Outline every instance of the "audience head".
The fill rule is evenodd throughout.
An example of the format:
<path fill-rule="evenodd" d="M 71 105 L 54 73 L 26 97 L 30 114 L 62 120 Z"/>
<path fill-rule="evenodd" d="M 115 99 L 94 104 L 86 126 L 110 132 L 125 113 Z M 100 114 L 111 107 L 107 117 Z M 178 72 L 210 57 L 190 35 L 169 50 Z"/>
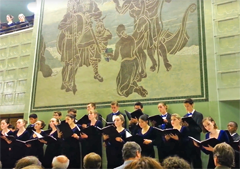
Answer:
<path fill-rule="evenodd" d="M 19 14 L 18 17 L 20 22 L 25 22 L 25 18 L 24 14 Z"/>
<path fill-rule="evenodd" d="M 162 167 L 158 161 L 153 158 L 149 157 L 143 157 L 137 160 L 132 161 L 130 164 L 125 167 L 125 169 L 162 169 Z"/>
<path fill-rule="evenodd" d="M 178 114 L 172 114 L 171 117 L 171 123 L 173 127 L 175 127 L 181 125 L 181 119 L 182 119 L 180 115 Z"/>
<path fill-rule="evenodd" d="M 112 103 L 111 101 L 111 109 L 113 113 L 116 113 L 119 109 L 119 105 L 117 101 L 113 101 Z"/>
<path fill-rule="evenodd" d="M 74 118 L 76 118 L 77 112 L 77 110 L 72 108 L 68 110 L 68 114 L 70 114 L 74 116 Z"/>
<path fill-rule="evenodd" d="M 99 169 L 101 166 L 101 161 L 102 161 L 100 156 L 98 154 L 94 153 L 90 153 L 88 154 L 84 157 L 83 162 L 84 169 Z"/>
<path fill-rule="evenodd" d="M 41 162 L 39 161 L 37 157 L 33 156 L 28 156 L 24 157 L 17 161 L 17 162 L 14 169 L 21 169 L 27 166 L 32 165 L 36 165 L 41 166 Z"/>
<path fill-rule="evenodd" d="M 34 124 L 37 120 L 38 116 L 35 114 L 30 114 L 29 116 L 29 120 L 30 124 Z"/>
<path fill-rule="evenodd" d="M 169 157 L 165 159 L 164 158 L 163 165 L 162 163 L 164 169 L 191 169 L 190 164 L 188 162 L 181 158 L 177 157 Z"/>
<path fill-rule="evenodd" d="M 22 168 L 23 169 L 45 169 L 41 166 L 37 165 L 32 164 L 34 165 L 30 165 Z"/>
<path fill-rule="evenodd" d="M 54 157 L 52 161 L 52 168 L 55 169 L 67 169 L 69 164 L 69 160 L 66 156 L 62 155 L 61 155 Z"/>
<path fill-rule="evenodd" d="M 125 120 L 123 116 L 123 115 L 120 114 L 118 115 L 114 118 L 114 123 L 116 127 L 123 127 L 124 125 Z"/>
<path fill-rule="evenodd" d="M 191 98 L 187 98 L 186 100 L 185 98 L 184 105 L 184 106 L 187 111 L 188 113 L 189 111 L 189 113 L 193 111 L 193 107 L 194 103 L 192 99 Z"/>
<path fill-rule="evenodd" d="M 53 113 L 53 117 L 60 120 L 62 116 L 62 113 L 60 111 L 56 111 Z"/>
<path fill-rule="evenodd" d="M 87 111 L 90 111 L 92 109 L 96 109 L 96 104 L 92 102 L 91 102 L 89 103 L 88 103 L 87 107 Z"/>
<path fill-rule="evenodd" d="M 144 128 L 148 126 L 148 115 L 144 114 L 140 116 L 139 119 L 139 126 L 142 128 Z"/>
<path fill-rule="evenodd" d="M 44 128 L 45 126 L 45 122 L 41 120 L 39 120 L 35 123 L 34 128 L 36 130 L 40 130 Z"/>
<path fill-rule="evenodd" d="M 124 161 L 129 160 L 137 159 L 141 158 L 141 147 L 135 142 L 126 142 L 123 147 L 122 150 L 122 156 Z"/>
<path fill-rule="evenodd" d="M 227 126 L 229 133 L 233 134 L 234 132 L 235 134 L 238 128 L 238 124 L 234 121 L 230 121 Z"/>
<path fill-rule="evenodd" d="M 1 130 L 7 130 L 9 126 L 9 119 L 2 119 L 1 122 Z"/>
<path fill-rule="evenodd" d="M 6 19 L 8 23 L 11 22 L 13 22 L 14 16 L 13 16 L 9 14 L 7 16 L 6 14 Z"/>
<path fill-rule="evenodd" d="M 235 153 L 233 149 L 229 144 L 225 143 L 221 143 L 219 144 L 218 144 L 214 147 L 213 152 L 215 166 L 226 166 L 230 168 L 234 165 L 234 158 L 235 160 L 234 153 Z"/>
<path fill-rule="evenodd" d="M 167 113 L 168 107 L 166 104 L 167 103 L 161 102 L 158 104 L 158 109 L 161 114 L 163 114 Z"/>
<path fill-rule="evenodd" d="M 57 127 L 54 127 L 60 124 L 60 120 L 55 118 L 51 118 L 50 121 L 50 123 L 49 124 L 52 129 Z"/>
<path fill-rule="evenodd" d="M 140 102 L 136 102 L 134 105 L 134 109 L 136 110 L 141 109 L 143 112 L 143 104 Z"/>
<path fill-rule="evenodd" d="M 98 112 L 94 109 L 90 109 L 88 112 L 88 116 L 89 120 L 97 119 L 98 115 Z"/>
<path fill-rule="evenodd" d="M 18 119 L 16 123 L 16 126 L 18 129 L 25 128 L 25 127 L 27 123 L 27 121 L 23 119 Z"/>
<path fill-rule="evenodd" d="M 203 127 L 203 131 L 204 133 L 209 132 L 211 132 L 217 129 L 217 126 L 213 118 L 211 117 L 205 117 L 205 119 L 204 117 L 202 121 Z"/>

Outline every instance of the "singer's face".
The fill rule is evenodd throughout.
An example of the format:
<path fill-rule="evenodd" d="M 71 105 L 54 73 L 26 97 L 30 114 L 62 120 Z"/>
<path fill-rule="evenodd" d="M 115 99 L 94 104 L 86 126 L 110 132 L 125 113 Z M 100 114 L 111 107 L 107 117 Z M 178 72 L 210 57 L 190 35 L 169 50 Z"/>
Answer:
<path fill-rule="evenodd" d="M 176 126 L 180 125 L 180 120 L 173 116 L 171 116 L 171 122 L 172 126 Z"/>
<path fill-rule="evenodd" d="M 37 121 L 34 126 L 35 131 L 36 130 L 40 130 L 42 128 L 42 124 L 41 121 Z"/>
<path fill-rule="evenodd" d="M 139 119 L 139 125 L 141 128 L 145 128 L 148 124 L 147 125 L 147 121 L 146 121 Z"/>
<path fill-rule="evenodd" d="M 74 124 L 74 119 L 69 118 L 71 117 L 66 117 L 65 120 L 65 122 L 69 124 L 70 126 L 73 122 Z"/>
<path fill-rule="evenodd" d="M 119 107 L 115 105 L 111 105 L 111 109 L 113 113 L 116 113 L 117 112 Z"/>
<path fill-rule="evenodd" d="M 121 127 L 123 123 L 124 122 L 120 119 L 121 118 L 117 116 L 116 118 L 115 116 L 114 123 L 116 127 Z"/>
<path fill-rule="evenodd" d="M 16 122 L 17 124 L 17 128 L 20 129 L 20 128 L 25 126 L 25 124 L 22 119 L 20 119 Z"/>
<path fill-rule="evenodd" d="M 161 114 L 165 114 L 166 112 L 166 106 L 165 106 L 162 104 L 158 104 L 158 109 Z"/>
<path fill-rule="evenodd" d="M 89 120 L 92 120 L 96 118 L 96 115 L 92 112 L 90 111 L 88 115 Z"/>
<path fill-rule="evenodd" d="M 5 120 L 2 120 L 1 123 L 1 128 L 2 130 L 7 128 L 9 124 L 7 124 Z"/>
<path fill-rule="evenodd" d="M 54 125 L 58 125 L 56 119 L 54 118 L 53 117 L 50 121 L 50 127 L 53 127 Z"/>

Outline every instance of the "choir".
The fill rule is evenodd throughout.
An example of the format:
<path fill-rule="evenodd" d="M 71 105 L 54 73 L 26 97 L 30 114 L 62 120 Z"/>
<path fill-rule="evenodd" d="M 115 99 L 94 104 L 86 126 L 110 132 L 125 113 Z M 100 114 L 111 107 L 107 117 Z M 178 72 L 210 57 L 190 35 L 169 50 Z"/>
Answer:
<path fill-rule="evenodd" d="M 3 168 L 13 168 L 16 161 L 27 155 L 36 156 L 45 168 L 51 168 L 51 162 L 54 157 L 63 154 L 70 160 L 69 168 L 82 168 L 83 157 L 93 151 L 102 158 L 102 146 L 106 146 L 107 166 L 108 169 L 115 168 L 123 164 L 122 153 L 122 147 L 128 141 L 136 141 L 141 147 L 143 156 L 155 158 L 154 146 L 158 147 L 157 148 L 159 160 L 162 163 L 165 158 L 177 155 L 192 164 L 193 168 L 202 168 L 201 157 L 201 151 L 209 155 L 208 168 L 215 168 L 213 160 L 213 149 L 214 145 L 210 144 L 201 144 L 200 135 L 202 131 L 206 133 L 205 140 L 214 139 L 218 141 L 217 143 L 225 142 L 231 145 L 235 150 L 235 154 L 239 156 L 239 138 L 236 137 L 236 128 L 237 124 L 234 122 L 229 122 L 229 132 L 224 130 L 219 130 L 213 118 L 209 117 L 203 118 L 202 114 L 194 109 L 192 99 L 185 99 L 184 105 L 188 113 L 183 118 L 176 114 L 169 114 L 167 111 L 167 105 L 162 102 L 158 104 L 159 115 L 149 117 L 147 114 L 143 113 L 143 106 L 139 101 L 134 105 L 135 111 L 130 113 L 125 110 L 126 114 L 120 112 L 118 102 L 111 102 L 112 113 L 108 114 L 106 120 L 99 115 L 95 109 L 96 105 L 93 103 L 88 104 L 88 115 L 83 116 L 80 120 L 76 120 L 76 115 L 77 111 L 74 109 L 69 109 L 64 121 L 60 122 L 61 116 L 61 112 L 55 112 L 49 123 L 48 130 L 43 130 L 46 124 L 33 115 L 30 116 L 32 123 L 25 129 L 27 122 L 23 119 L 19 119 L 16 124 L 17 130 L 13 132 L 8 127 L 10 126 L 8 119 L 1 119 L 1 133 L 0 131 L 1 142 L 0 151 Z M 46 147 L 45 154 L 43 147 L 45 143 Z M 128 125 L 126 116 L 130 120 Z M 235 136 L 233 141 L 231 135 Z M 104 120 L 106 127 L 103 127 Z M 240 164 L 237 160 L 235 163 Z M 111 132 L 112 128 L 115 132 Z"/>

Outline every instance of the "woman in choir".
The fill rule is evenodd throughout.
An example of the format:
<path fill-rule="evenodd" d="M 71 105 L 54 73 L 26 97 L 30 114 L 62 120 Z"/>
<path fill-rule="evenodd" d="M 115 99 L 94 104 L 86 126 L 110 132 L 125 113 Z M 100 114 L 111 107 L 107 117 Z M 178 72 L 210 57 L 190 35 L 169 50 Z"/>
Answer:
<path fill-rule="evenodd" d="M 165 144 L 164 144 L 167 151 L 166 151 L 168 156 L 174 156 L 176 155 L 184 159 L 190 163 L 190 157 L 188 132 L 188 130 L 186 127 L 182 126 L 181 116 L 177 114 L 172 114 L 171 117 L 171 124 L 173 127 L 173 129 L 177 129 L 180 133 L 180 136 L 171 134 L 165 136 Z M 161 151 L 160 149 L 159 151 Z"/>
<path fill-rule="evenodd" d="M 97 120 L 98 114 L 96 110 L 92 109 L 93 110 L 89 110 L 88 115 L 88 119 L 89 117 L 90 123 L 86 125 L 89 127 L 93 126 L 96 128 L 93 131 L 92 135 L 88 135 L 88 138 L 87 138 L 83 140 L 85 147 L 86 148 L 83 147 L 82 146 L 82 151 L 83 151 L 83 148 L 84 148 L 85 151 L 83 152 L 82 153 L 83 155 L 83 159 L 85 155 L 90 153 L 92 152 L 96 153 L 102 157 L 102 137 L 101 133 L 97 127 L 100 128 L 104 127 L 103 126 L 102 122 L 99 120 Z"/>
<path fill-rule="evenodd" d="M 141 145 L 140 145 L 142 149 L 142 156 L 146 156 L 150 157 L 155 158 L 155 154 L 153 146 L 154 144 L 155 146 L 156 132 L 152 127 L 148 125 L 148 115 L 144 114 L 139 117 L 139 125 L 141 129 L 139 129 L 137 135 L 141 136 L 144 140 L 143 144 Z"/>
<path fill-rule="evenodd" d="M 27 156 L 29 152 L 29 147 L 28 149 L 27 144 L 22 143 L 18 141 L 13 141 L 11 144 L 11 149 L 10 153 L 11 159 L 11 167 L 15 167 L 14 166 L 17 160 L 21 159 L 22 157 Z M 28 131 L 27 131 L 25 127 L 27 123 L 27 121 L 23 119 L 18 119 L 16 125 L 16 126 L 18 130 L 14 132 L 14 136 L 16 140 L 26 141 L 29 140 L 30 136 Z"/>
<path fill-rule="evenodd" d="M 52 137 L 56 139 L 57 140 L 52 140 L 47 142 L 46 140 L 42 139 L 38 140 L 42 143 L 46 144 L 47 146 L 45 152 L 45 154 L 43 160 L 43 166 L 46 168 L 51 168 L 52 166 L 52 161 L 54 157 L 60 155 L 61 153 L 60 147 L 61 149 L 60 143 L 58 139 L 58 132 L 56 126 L 60 124 L 60 122 L 59 120 L 55 118 L 51 118 L 50 122 L 51 132 L 49 133 L 49 137 Z"/>
<path fill-rule="evenodd" d="M 42 164 L 43 162 L 43 157 L 44 153 L 43 146 L 45 144 L 39 141 L 38 142 L 34 142 L 30 143 L 31 145 L 30 150 L 30 154 L 28 155 L 32 155 L 37 157 Z M 31 139 L 39 138 L 38 137 L 36 133 L 40 134 L 42 136 L 46 135 L 44 134 L 46 133 L 42 130 L 45 126 L 45 123 L 41 120 L 40 120 L 36 122 L 34 126 L 35 132 L 30 136 L 30 140 Z"/>
<path fill-rule="evenodd" d="M 65 116 L 65 122 L 69 125 L 73 132 L 73 135 L 69 138 L 63 139 L 62 142 L 62 154 L 67 156 L 70 161 L 69 166 L 69 168 L 79 168 L 82 166 L 80 162 L 80 141 L 88 137 L 86 134 L 80 134 L 80 129 L 75 123 L 75 118 L 73 115 L 69 114 Z"/>
<path fill-rule="evenodd" d="M 2 131 L 0 133 L 1 140 L 0 145 L 0 160 L 2 163 L 2 168 L 10 168 L 9 163 L 10 156 L 9 155 L 9 151 L 11 140 L 10 140 L 5 136 L 13 135 L 13 132 L 12 131 L 8 129 L 9 124 L 9 120 L 7 119 L 3 119 L 1 122 L 1 129 Z"/>
<path fill-rule="evenodd" d="M 212 117 L 206 117 L 202 120 L 203 128 L 203 132 L 206 132 L 205 139 L 214 138 L 219 139 L 217 140 L 221 142 L 220 143 L 224 142 L 229 143 L 230 139 L 229 139 L 228 135 L 225 130 L 220 130 L 218 129 L 216 124 Z M 215 168 L 213 156 L 213 147 L 209 146 L 208 147 L 202 146 L 201 148 L 203 152 L 209 155 L 209 159 L 207 168 L 209 169 L 213 169 Z M 197 143 L 194 140 L 194 145 L 198 147 L 199 147 Z"/>
<path fill-rule="evenodd" d="M 107 168 L 110 169 L 115 168 L 123 164 L 122 153 L 122 148 L 126 140 L 126 129 L 123 127 L 125 119 L 124 119 L 123 115 L 119 114 L 121 115 L 117 115 L 114 120 L 114 123 L 116 127 L 117 132 L 119 133 L 121 137 L 117 137 L 114 139 L 110 139 L 112 138 L 107 135 L 103 135 L 103 138 L 105 142 L 106 146 L 107 164 Z"/>

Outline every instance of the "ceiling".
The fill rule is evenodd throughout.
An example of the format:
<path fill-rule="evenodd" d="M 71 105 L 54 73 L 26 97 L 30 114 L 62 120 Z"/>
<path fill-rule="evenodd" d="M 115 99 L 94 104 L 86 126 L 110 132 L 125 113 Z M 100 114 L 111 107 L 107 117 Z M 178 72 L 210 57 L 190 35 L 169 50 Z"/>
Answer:
<path fill-rule="evenodd" d="M 22 13 L 26 16 L 34 15 L 33 14 L 32 12 L 28 10 L 27 5 L 28 4 L 31 2 L 36 2 L 36 0 L 0 0 L 0 18 L 1 22 L 6 22 L 6 15 L 9 14 L 13 15 L 14 17 L 14 21 L 17 22 L 18 20 L 18 14 Z"/>

